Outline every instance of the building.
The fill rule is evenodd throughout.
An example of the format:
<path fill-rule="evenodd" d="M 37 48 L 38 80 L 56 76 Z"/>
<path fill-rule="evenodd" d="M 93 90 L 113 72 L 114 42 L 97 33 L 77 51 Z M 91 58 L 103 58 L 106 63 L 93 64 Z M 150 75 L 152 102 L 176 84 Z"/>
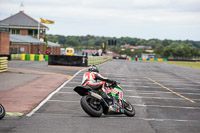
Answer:
<path fill-rule="evenodd" d="M 47 44 L 43 41 L 47 30 L 48 30 L 48 27 L 42 24 L 36 20 L 24 13 L 24 11 L 20 11 L 20 12 L 5 19 L 0 21 L 0 55 L 19 54 L 23 53 L 28 54 L 36 54 L 40 53 L 41 54 L 45 54 L 46 49 L 49 49 L 52 54 L 60 54 L 60 50 L 61 46 L 58 44 L 52 42 L 48 42 Z"/>
<path fill-rule="evenodd" d="M 120 46 L 122 47 L 120 48 L 127 48 L 132 49 L 136 49 L 136 46 L 132 46 L 129 44 L 125 44 Z"/>
<path fill-rule="evenodd" d="M 1 26 L 0 24 L 0 55 L 9 55 L 9 50 L 10 42 L 9 38 L 10 40 L 10 35 L 7 27 L 5 26 Z"/>
<path fill-rule="evenodd" d="M 38 30 L 40 33 L 39 38 L 43 38 L 45 35 L 46 31 L 48 28 L 48 27 L 40 23 L 26 14 L 22 11 L 21 11 L 16 14 L 9 17 L 1 21 L 0 20 L 0 25 L 8 25 L 9 27 L 9 33 L 12 34 L 20 35 L 31 36 L 37 38 L 38 34 Z M 38 29 L 39 26 L 39 31 Z"/>
<path fill-rule="evenodd" d="M 155 54 L 154 53 L 150 54 L 142 53 L 142 57 L 140 57 L 145 59 L 150 58 L 154 58 L 155 56 Z"/>

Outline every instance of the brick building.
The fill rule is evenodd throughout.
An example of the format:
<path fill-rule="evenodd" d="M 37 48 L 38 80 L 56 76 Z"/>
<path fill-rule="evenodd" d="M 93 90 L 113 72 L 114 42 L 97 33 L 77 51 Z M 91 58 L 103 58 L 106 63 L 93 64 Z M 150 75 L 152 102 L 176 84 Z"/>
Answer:
<path fill-rule="evenodd" d="M 46 32 L 47 29 L 48 31 L 48 27 L 40 23 L 26 14 L 22 11 L 20 11 L 20 12 L 5 19 L 1 21 L 0 22 L 0 55 L 18 54 L 22 53 L 29 54 L 38 54 L 40 50 L 40 54 L 45 54 L 46 49 L 49 49 L 52 54 L 60 54 L 60 46 L 61 45 L 50 42 L 46 43 L 42 41 L 45 36 Z M 38 35 L 39 32 L 39 37 Z"/>
<path fill-rule="evenodd" d="M 9 55 L 9 51 L 10 41 L 9 42 L 10 35 L 8 31 L 8 28 L 4 26 L 1 26 L 0 24 L 0 55 Z"/>

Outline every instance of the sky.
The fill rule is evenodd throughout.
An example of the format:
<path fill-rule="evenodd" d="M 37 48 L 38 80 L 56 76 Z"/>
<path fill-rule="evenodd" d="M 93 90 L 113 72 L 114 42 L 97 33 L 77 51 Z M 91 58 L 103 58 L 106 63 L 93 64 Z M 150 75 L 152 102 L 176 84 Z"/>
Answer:
<path fill-rule="evenodd" d="M 46 34 L 57 34 L 67 36 L 77 35 L 80 36 L 90 35 L 110 37 L 132 37 L 146 39 L 150 39 L 155 38 L 163 40 L 165 39 L 180 40 L 184 40 L 188 39 L 191 40 L 200 41 L 200 0 L 20 0 L 0 0 L 0 20 L 4 19 L 19 12 L 21 2 L 23 2 L 24 8 L 24 12 L 28 15 L 39 21 L 39 18 L 55 21 L 55 24 L 46 24 L 49 28 Z"/>

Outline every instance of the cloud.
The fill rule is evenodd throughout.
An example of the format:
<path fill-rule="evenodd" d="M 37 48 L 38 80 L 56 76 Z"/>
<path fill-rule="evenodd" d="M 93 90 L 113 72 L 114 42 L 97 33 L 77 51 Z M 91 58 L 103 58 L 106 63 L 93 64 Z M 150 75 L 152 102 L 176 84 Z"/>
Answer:
<path fill-rule="evenodd" d="M 42 18 L 47 19 L 54 20 L 56 25 L 48 25 L 53 33 L 74 34 L 87 34 L 94 33 L 96 34 L 119 35 L 117 36 L 128 35 L 132 36 L 136 35 L 138 36 L 142 35 L 146 36 L 158 35 L 158 36 L 170 34 L 170 36 L 174 33 L 173 29 L 177 29 L 176 33 L 186 31 L 191 34 L 195 34 L 194 37 L 200 30 L 200 0 L 55 0 L 33 0 L 24 0 L 25 12 L 26 13 L 36 19 Z M 0 19 L 3 19 L 19 11 L 19 1 L 13 0 L 5 1 L 7 0 L 0 0 Z M 113 30 L 105 31 L 112 28 Z"/>

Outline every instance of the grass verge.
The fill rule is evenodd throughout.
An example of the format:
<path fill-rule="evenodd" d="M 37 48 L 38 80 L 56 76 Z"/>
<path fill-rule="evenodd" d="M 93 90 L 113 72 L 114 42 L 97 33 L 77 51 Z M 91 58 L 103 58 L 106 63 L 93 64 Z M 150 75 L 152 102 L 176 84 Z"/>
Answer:
<path fill-rule="evenodd" d="M 172 64 L 177 65 L 189 67 L 200 69 L 200 62 L 189 62 L 175 61 L 165 61 L 164 63 Z"/>

